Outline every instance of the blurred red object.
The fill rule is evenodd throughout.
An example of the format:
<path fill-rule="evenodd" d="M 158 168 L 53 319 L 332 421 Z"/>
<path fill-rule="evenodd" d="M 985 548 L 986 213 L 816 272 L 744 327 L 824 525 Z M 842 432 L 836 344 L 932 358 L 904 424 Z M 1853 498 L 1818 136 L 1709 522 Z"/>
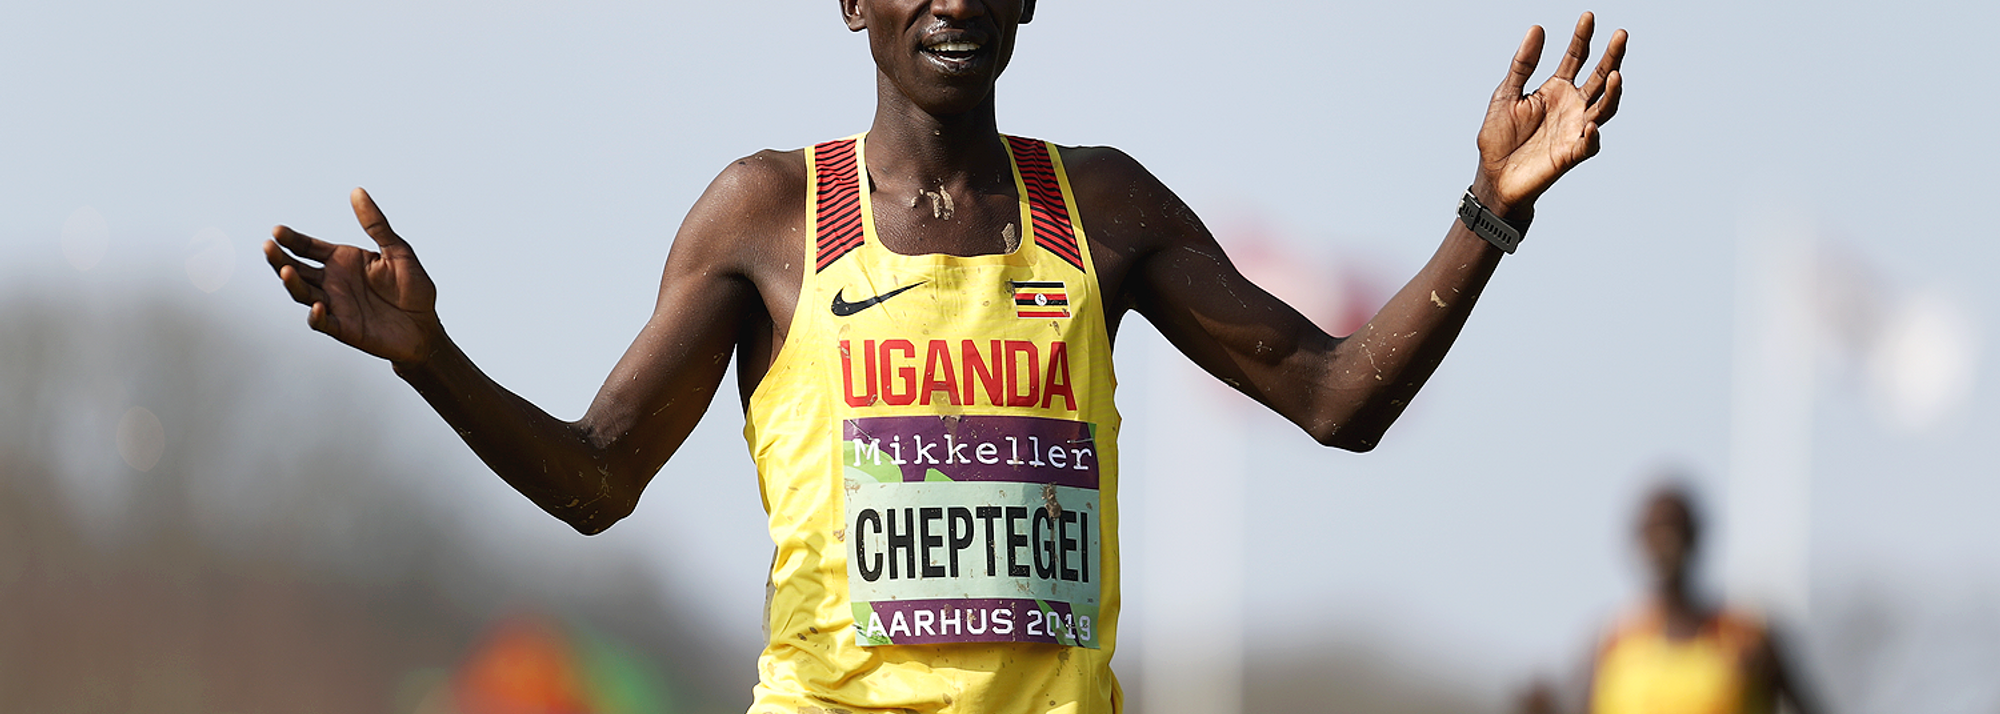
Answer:
<path fill-rule="evenodd" d="M 581 670 L 568 640 L 555 624 L 540 616 L 518 615 L 501 620 L 462 665 L 455 682 L 456 703 L 461 714 L 592 714 Z"/>

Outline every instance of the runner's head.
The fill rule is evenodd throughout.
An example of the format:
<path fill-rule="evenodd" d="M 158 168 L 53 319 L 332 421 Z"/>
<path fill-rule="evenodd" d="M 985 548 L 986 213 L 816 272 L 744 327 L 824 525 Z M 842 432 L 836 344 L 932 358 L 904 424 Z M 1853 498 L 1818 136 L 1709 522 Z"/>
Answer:
<path fill-rule="evenodd" d="M 1032 17 L 1035 0 L 841 0 L 842 15 L 850 31 L 866 31 L 880 81 L 925 111 L 940 117 L 970 112 L 991 97 L 994 84 L 1010 61 L 1017 27 Z"/>
<path fill-rule="evenodd" d="M 1641 513 L 1638 535 L 1656 590 L 1665 591 L 1670 589 L 1678 592 L 1685 587 L 1690 564 L 1697 540 L 1698 525 L 1692 498 L 1687 488 L 1677 481 L 1670 481 L 1656 488 L 1647 499 Z"/>

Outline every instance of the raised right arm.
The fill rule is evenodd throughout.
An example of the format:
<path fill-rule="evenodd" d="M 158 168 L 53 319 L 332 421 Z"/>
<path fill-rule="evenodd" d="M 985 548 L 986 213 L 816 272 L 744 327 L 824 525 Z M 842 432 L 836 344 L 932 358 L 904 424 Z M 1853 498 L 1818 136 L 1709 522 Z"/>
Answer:
<path fill-rule="evenodd" d="M 768 320 L 757 282 L 758 262 L 782 241 L 791 212 L 781 209 L 802 200 L 803 186 L 792 187 L 769 162 L 745 160 L 722 173 L 689 213 L 670 250 L 653 314 L 608 378 L 581 419 L 560 421 L 486 376 L 449 338 L 434 310 L 435 290 L 408 244 L 395 233 L 367 193 L 357 189 L 352 197 L 357 217 L 380 252 L 320 241 L 280 226 L 264 251 L 294 300 L 310 306 L 309 325 L 343 342 L 391 361 L 397 374 L 416 389 L 490 468 L 540 507 L 586 535 L 600 532 L 631 512 L 645 486 L 674 453 L 707 410 L 745 328 Z"/>

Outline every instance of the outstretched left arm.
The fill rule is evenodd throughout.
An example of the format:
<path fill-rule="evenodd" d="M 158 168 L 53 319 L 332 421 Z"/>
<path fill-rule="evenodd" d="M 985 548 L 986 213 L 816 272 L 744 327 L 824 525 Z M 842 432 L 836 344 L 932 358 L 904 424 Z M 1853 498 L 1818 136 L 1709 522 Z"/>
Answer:
<path fill-rule="evenodd" d="M 1222 252 L 1213 237 L 1172 193 L 1133 162 L 1125 168 L 1130 203 L 1163 207 L 1168 218 L 1144 253 L 1133 257 L 1125 289 L 1133 304 L 1177 347 L 1206 370 L 1293 421 L 1321 443 L 1355 451 L 1371 450 L 1436 368 L 1458 334 L 1503 253 L 1456 220 L 1433 258 L 1361 330 L 1346 338 L 1328 336 L 1299 313 L 1245 279 Z M 1544 35 L 1539 25 L 1529 30 L 1491 101 L 1478 138 L 1480 162 L 1470 190 L 1491 212 L 1519 225 L 1532 216 L 1536 200 L 1563 174 L 1599 151 L 1599 128 L 1615 114 L 1622 91 L 1620 69 L 1627 33 L 1618 30 L 1592 74 L 1579 86 L 1576 79 L 1589 57 L 1594 17 L 1583 14 L 1557 72 L 1531 93 L 1522 93 L 1541 55 Z M 1131 161 L 1119 155 L 1110 168 Z"/>

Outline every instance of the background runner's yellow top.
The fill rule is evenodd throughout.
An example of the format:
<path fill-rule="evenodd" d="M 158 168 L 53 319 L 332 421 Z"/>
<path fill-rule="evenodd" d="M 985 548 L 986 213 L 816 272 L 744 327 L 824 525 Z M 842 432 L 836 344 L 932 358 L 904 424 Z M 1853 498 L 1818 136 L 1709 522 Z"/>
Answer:
<path fill-rule="evenodd" d="M 1020 198 L 1019 248 L 1010 254 L 966 257 L 894 254 L 878 240 L 862 175 L 863 139 L 857 136 L 808 149 L 810 232 L 803 287 L 787 340 L 750 402 L 745 433 L 758 471 L 775 551 L 767 607 L 768 637 L 752 712 L 1107 712 L 1122 709 L 1122 695 L 1110 670 L 1118 609 L 1116 410 L 1109 338 L 1097 279 L 1060 157 L 1044 142 L 1006 136 Z"/>
<path fill-rule="evenodd" d="M 1673 639 L 1666 636 L 1663 617 L 1651 608 L 1634 616 L 1621 625 L 1600 651 L 1593 680 L 1591 710 L 1595 714 L 1763 714 L 1772 710 L 1772 693 L 1753 686 L 1749 679 L 1752 655 L 1763 639 L 1763 630 L 1754 621 L 1728 612 L 1717 613 L 1693 638 Z"/>

